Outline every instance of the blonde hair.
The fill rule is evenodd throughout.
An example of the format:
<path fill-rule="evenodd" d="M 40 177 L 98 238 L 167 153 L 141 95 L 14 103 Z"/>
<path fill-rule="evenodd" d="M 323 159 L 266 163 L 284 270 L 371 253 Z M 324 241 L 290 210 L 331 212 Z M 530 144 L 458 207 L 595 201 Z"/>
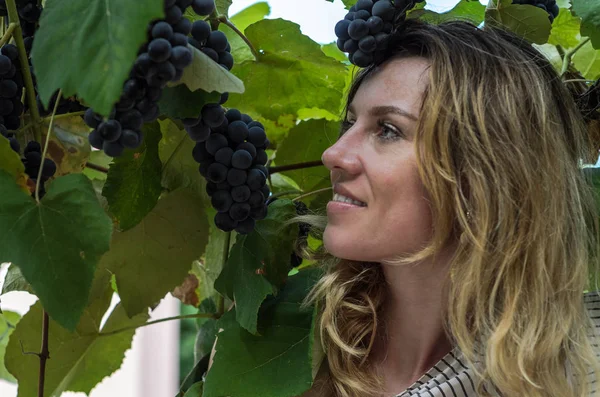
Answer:
<path fill-rule="evenodd" d="M 480 30 L 469 22 L 453 21 L 436 25 L 409 19 L 394 33 L 383 62 L 392 58 L 416 56 L 430 60 L 428 85 L 423 100 L 415 141 L 419 173 L 430 198 L 433 218 L 433 237 L 422 251 L 396 258 L 399 264 L 416 263 L 439 252 L 453 236 L 459 236 L 458 248 L 450 264 L 450 275 L 444 288 L 447 304 L 444 321 L 448 338 L 460 349 L 477 379 L 476 389 L 479 396 L 513 396 L 587 397 L 590 392 L 588 375 L 600 372 L 600 367 L 588 334 L 593 325 L 584 305 L 583 292 L 589 287 L 588 278 L 598 267 L 598 217 L 593 192 L 583 175 L 579 162 L 590 154 L 585 123 L 570 94 L 549 62 L 534 47 L 512 34 L 491 26 Z M 386 299 L 386 286 L 380 265 L 336 258 L 322 249 L 316 252 L 303 251 L 304 257 L 318 260 L 325 272 L 305 300 L 305 305 L 319 304 L 318 330 L 326 356 L 327 378 L 319 396 L 353 397 L 382 395 L 384 384 L 370 359 L 374 338 L 386 330 L 381 325 L 381 309 Z M 379 71 L 381 62 L 360 72 L 349 92 L 347 104 L 351 102 L 362 82 Z M 309 224 L 318 238 L 326 225 L 325 216 L 307 215 L 295 219 Z"/>

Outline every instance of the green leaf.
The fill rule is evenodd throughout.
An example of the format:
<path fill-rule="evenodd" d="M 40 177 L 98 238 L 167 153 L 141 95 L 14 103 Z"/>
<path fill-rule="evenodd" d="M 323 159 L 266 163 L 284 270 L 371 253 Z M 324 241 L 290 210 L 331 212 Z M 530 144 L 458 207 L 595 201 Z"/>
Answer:
<path fill-rule="evenodd" d="M 0 169 L 6 172 L 10 175 L 16 180 L 19 176 L 23 174 L 25 169 L 20 157 L 19 154 L 12 150 L 8 139 L 0 135 Z"/>
<path fill-rule="evenodd" d="M 574 47 L 579 43 L 580 19 L 573 16 L 569 10 L 562 8 L 559 14 L 552 24 L 551 34 L 548 40 L 549 44 L 562 46 L 564 48 L 569 48 Z"/>
<path fill-rule="evenodd" d="M 204 105 L 208 103 L 218 103 L 221 95 L 216 92 L 209 93 L 202 90 L 191 91 L 184 85 L 177 85 L 179 86 L 165 88 L 159 102 L 161 113 L 173 118 L 198 118 Z"/>
<path fill-rule="evenodd" d="M 74 333 L 70 332 L 51 320 L 49 326 L 49 344 L 51 359 L 46 362 L 45 396 L 58 396 L 66 390 L 88 393 L 103 379 L 117 370 L 121 365 L 126 351 L 130 348 L 135 329 L 125 331 L 110 335 L 109 332 L 126 327 L 136 327 L 144 324 L 149 317 L 146 312 L 129 319 L 120 303 L 115 307 L 101 331 L 99 327 L 102 318 L 110 302 L 112 291 L 108 282 L 104 287 L 103 291 L 86 310 Z M 42 324 L 42 308 L 39 302 L 32 306 L 28 313 L 21 319 L 9 342 L 6 353 L 6 367 L 18 379 L 19 389 L 18 397 L 37 396 L 39 357 L 31 355 L 23 355 L 21 351 L 20 340 L 26 351 L 38 351 Z"/>
<path fill-rule="evenodd" d="M 176 123 L 171 120 L 167 119 L 159 122 L 163 136 L 159 146 L 159 155 L 163 165 L 162 182 L 163 187 L 172 191 L 179 188 L 183 187 L 192 189 L 195 193 L 201 197 L 208 198 L 205 189 L 206 181 L 199 172 L 199 164 L 192 158 L 192 151 L 196 143 L 190 139 L 186 131 Z"/>
<path fill-rule="evenodd" d="M 127 231 L 114 233 L 110 251 L 102 259 L 100 263 L 115 275 L 121 301 L 127 313 L 130 317 L 145 310 L 159 301 L 169 292 L 182 283 L 192 266 L 192 262 L 203 254 L 208 238 L 208 226 L 204 212 L 202 200 L 186 189 L 180 189 L 160 199 L 155 207 L 138 225 Z"/>
<path fill-rule="evenodd" d="M 47 0 L 33 46 L 31 56 L 37 79 L 39 93 L 43 104 L 47 109 L 52 95 L 60 88 L 65 98 L 76 94 L 98 113 L 108 116 L 114 103 L 119 99 L 123 85 L 136 58 L 139 47 L 146 41 L 147 26 L 150 21 L 164 16 L 162 0 L 144 0 L 136 1 L 136 6 L 132 8 L 129 0 L 98 0 L 76 1 Z"/>
<path fill-rule="evenodd" d="M 232 3 L 232 0 L 216 0 L 215 2 L 216 10 L 219 15 L 228 15 L 229 9 Z"/>
<path fill-rule="evenodd" d="M 346 72 L 346 65 L 324 54 L 320 45 L 301 33 L 299 25 L 282 19 L 270 20 L 266 19 L 250 25 L 244 32 L 259 53 L 259 59 L 255 61 L 248 61 L 235 65 L 233 72 L 245 82 L 246 90 L 244 95 L 231 95 L 227 105 L 250 114 L 255 118 L 259 116 L 277 122 L 282 115 L 296 117 L 298 109 L 310 107 L 317 107 L 337 114 L 339 110 L 344 88 Z"/>
<path fill-rule="evenodd" d="M 29 293 L 34 294 L 34 292 L 23 276 L 19 267 L 13 264 L 10 264 L 7 272 L 5 278 L 0 296 L 12 291 L 24 291 Z"/>
<path fill-rule="evenodd" d="M 590 36 L 593 47 L 600 50 L 600 8 L 597 2 L 588 0 L 572 0 L 572 11 L 582 19 L 581 26 L 581 36 Z"/>
<path fill-rule="evenodd" d="M 115 159 L 113 164 L 110 168 L 107 179 L 102 192 L 108 202 L 110 211 L 119 230 L 127 230 L 138 224 L 155 206 L 162 191 L 161 180 L 162 165 L 158 152 L 158 145 L 162 136 L 158 122 L 145 124 L 142 131 L 144 135 L 143 143 L 138 149 L 125 151 L 123 155 Z"/>
<path fill-rule="evenodd" d="M 203 262 L 195 262 L 192 271 L 198 278 L 200 282 L 200 290 L 199 299 L 201 302 L 215 294 L 214 285 L 215 280 L 217 279 L 223 268 L 225 252 L 224 248 L 227 243 L 232 244 L 231 238 L 231 233 L 224 232 L 216 227 L 214 223 L 214 216 L 217 212 L 211 207 L 206 209 L 207 216 L 207 220 L 210 226 L 210 234 Z"/>
<path fill-rule="evenodd" d="M 339 122 L 329 121 L 321 119 L 311 119 L 313 120 L 303 121 L 291 130 L 285 140 L 281 143 L 277 153 L 277 165 L 280 166 L 320 160 L 323 153 L 326 149 L 336 142 L 339 134 Z M 303 191 L 313 191 L 317 185 L 330 180 L 329 171 L 323 166 L 284 172 L 283 174 L 291 178 L 300 186 Z"/>
<path fill-rule="evenodd" d="M 595 49 L 589 41 L 577 51 L 572 58 L 573 62 L 576 67 L 586 79 L 595 80 L 600 78 L 600 50 Z"/>
<path fill-rule="evenodd" d="M 193 92 L 200 89 L 209 92 L 217 92 L 222 93 L 226 92 L 235 93 L 244 93 L 244 85 L 243 81 L 215 62 L 208 56 L 193 46 L 188 45 L 193 54 L 193 59 L 192 64 L 185 68 L 181 79 L 176 82 L 167 84 L 170 88 L 184 84 Z"/>
<path fill-rule="evenodd" d="M 462 0 L 452 9 L 443 13 L 439 13 L 429 10 L 422 9 L 411 12 L 409 18 L 418 18 L 432 23 L 439 24 L 451 20 L 464 20 L 469 21 L 478 26 L 484 19 L 485 13 L 485 7 L 478 1 L 466 0 Z"/>
<path fill-rule="evenodd" d="M 314 357 L 313 340 L 314 332 L 313 325 L 316 312 L 312 307 L 301 311 L 300 304 L 321 273 L 316 270 L 307 270 L 289 278 L 285 286 L 277 297 L 268 299 L 260 309 L 260 329 L 262 336 L 253 335 L 230 321 L 223 331 L 219 333 L 213 365 L 207 375 L 204 387 L 204 397 L 230 396 L 241 397 L 287 397 L 298 396 L 311 387 L 313 379 L 313 361 L 322 357 Z M 238 311 L 238 304 L 232 311 Z"/>
<path fill-rule="evenodd" d="M 184 397 L 202 397 L 203 395 L 203 382 L 197 382 L 191 386 L 185 394 Z"/>
<path fill-rule="evenodd" d="M 324 54 L 340 62 L 347 63 L 345 64 L 350 65 L 347 54 L 341 51 L 340 50 L 337 46 L 336 42 L 335 42 L 320 46 Z"/>
<path fill-rule="evenodd" d="M 109 168 L 114 158 L 108 156 L 101 150 L 95 150 L 90 153 L 88 161 L 90 163 L 107 168 Z M 107 174 L 88 167 L 83 169 L 83 174 L 87 176 L 90 180 L 105 181 L 107 178 Z"/>
<path fill-rule="evenodd" d="M 284 222 L 296 214 L 295 207 L 291 200 L 280 199 L 269 205 L 267 218 L 257 223 L 255 229 L 252 233 L 238 237 L 230 253 L 227 263 L 215 283 L 215 288 L 220 292 L 236 302 L 236 318 L 240 325 L 253 334 L 257 334 L 257 313 L 261 304 L 269 294 L 276 294 L 278 289 L 285 281 L 290 268 L 290 256 L 298 231 L 298 225 L 285 226 Z"/>
<path fill-rule="evenodd" d="M 8 344 L 10 335 L 12 334 L 14 330 L 16 325 L 21 317 L 18 313 L 9 311 L 3 311 L 0 315 L 0 379 L 3 379 L 12 383 L 16 383 L 16 378 L 14 378 L 6 368 L 4 362 L 6 348 Z"/>
<path fill-rule="evenodd" d="M 500 26 L 505 28 L 533 43 L 538 44 L 543 44 L 547 42 L 550 35 L 551 26 L 547 12 L 537 7 L 530 5 L 520 5 L 512 4 L 512 0 L 498 0 L 495 6 L 492 4 L 487 7 L 485 23 L 494 26 Z"/>
<path fill-rule="evenodd" d="M 267 2 L 259 2 L 248 7 L 242 10 L 230 18 L 230 20 L 242 33 L 250 25 L 265 18 L 271 11 Z M 219 25 L 219 30 L 226 34 L 231 47 L 231 52 L 235 61 L 236 65 L 248 60 L 255 60 L 254 56 L 246 43 L 236 32 L 223 23 Z"/>
<path fill-rule="evenodd" d="M 50 185 L 46 195 L 38 204 L 15 184 L 13 178 L 4 172 L 0 172 L 0 190 L 4 196 L 0 203 L 0 229 L 5 231 L 0 237 L 0 262 L 11 262 L 19 266 L 23 275 L 42 302 L 46 310 L 52 318 L 66 328 L 72 330 L 76 325 L 86 304 L 96 265 L 101 255 L 108 250 L 112 228 L 111 221 L 100 205 L 90 182 L 83 174 L 73 174 L 55 179 Z"/>

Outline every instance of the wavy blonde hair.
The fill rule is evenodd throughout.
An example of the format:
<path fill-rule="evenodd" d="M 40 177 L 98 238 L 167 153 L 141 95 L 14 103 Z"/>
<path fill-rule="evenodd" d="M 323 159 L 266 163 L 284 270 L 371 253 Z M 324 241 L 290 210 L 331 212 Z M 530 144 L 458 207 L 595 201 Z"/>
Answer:
<path fill-rule="evenodd" d="M 444 290 L 447 304 L 444 315 L 446 335 L 462 352 L 477 380 L 476 389 L 479 396 L 588 397 L 590 376 L 600 372 L 600 366 L 588 333 L 593 324 L 583 302 L 583 291 L 590 288 L 589 278 L 598 268 L 598 217 L 592 189 L 581 171 L 581 161 L 590 154 L 586 125 L 570 94 L 547 59 L 526 41 L 496 27 L 478 28 L 469 22 L 453 21 L 435 25 L 408 19 L 394 34 L 383 61 L 393 58 L 415 56 L 427 58 L 430 62 L 428 87 L 425 92 L 415 140 L 419 174 L 431 200 L 434 236 L 421 252 L 396 258 L 398 264 L 416 263 L 439 252 L 453 236 L 459 241 Z M 383 380 L 370 360 L 374 339 L 386 331 L 380 322 L 387 291 L 380 265 L 336 258 L 323 250 L 303 253 L 305 258 L 318 260 L 325 272 L 304 301 L 305 305 L 319 304 L 318 330 L 325 355 L 326 374 L 318 395 L 342 397 L 373 396 L 384 394 Z M 349 92 L 347 104 L 351 102 L 362 82 L 381 68 L 378 64 L 360 71 Z M 326 216 L 306 215 L 295 220 L 311 224 L 318 238 L 326 225 Z"/>

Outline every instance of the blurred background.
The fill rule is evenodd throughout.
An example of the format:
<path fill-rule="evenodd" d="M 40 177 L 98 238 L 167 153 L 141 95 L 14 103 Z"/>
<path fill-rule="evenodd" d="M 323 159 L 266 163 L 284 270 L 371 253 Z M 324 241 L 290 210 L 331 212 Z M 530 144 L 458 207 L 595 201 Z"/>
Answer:
<path fill-rule="evenodd" d="M 194 319 L 178 321 L 170 321 L 138 329 L 133 340 L 132 347 L 126 354 L 122 367 L 111 376 L 106 378 L 90 393 L 90 397 L 112 397 L 116 396 L 139 397 L 166 397 L 175 396 L 183 379 L 194 365 L 194 347 L 197 327 Z M 332 3 L 324 0 L 268 0 L 271 10 L 268 19 L 282 18 L 299 24 L 303 33 L 319 43 L 324 44 L 335 42 L 334 25 L 346 15 L 342 0 L 336 0 Z M 196 308 L 183 304 L 169 293 L 152 313 L 150 320 L 198 312 Z M 1 297 L 0 308 L 24 315 L 37 299 L 34 295 L 23 292 L 10 292 Z M 443 12 L 454 7 L 459 0 L 427 0 L 427 8 L 437 12 Z M 0 397 L 17 397 L 17 385 L 0 380 Z M 230 16 L 259 1 L 255 0 L 234 0 L 230 10 Z M 8 264 L 1 264 L 0 269 L 0 290 L 6 274 Z M 114 294 L 108 314 L 119 301 L 118 295 Z M 67 392 L 62 397 L 82 397 L 86 394 Z M 479 0 L 483 5 L 487 4 L 487 0 Z"/>

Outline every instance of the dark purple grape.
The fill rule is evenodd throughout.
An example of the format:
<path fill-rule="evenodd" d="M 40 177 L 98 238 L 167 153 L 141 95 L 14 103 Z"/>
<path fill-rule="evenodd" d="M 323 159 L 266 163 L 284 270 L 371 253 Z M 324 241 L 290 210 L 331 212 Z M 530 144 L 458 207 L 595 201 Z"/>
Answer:
<path fill-rule="evenodd" d="M 385 21 L 392 21 L 395 13 L 395 9 L 393 5 L 388 1 L 379 1 L 373 5 L 372 10 L 372 15 L 377 16 L 381 18 Z"/>
<path fill-rule="evenodd" d="M 245 183 L 247 179 L 247 171 L 233 168 L 228 170 L 227 177 L 227 182 L 232 186 L 237 186 L 241 185 Z"/>
<path fill-rule="evenodd" d="M 194 0 L 192 3 L 192 7 L 197 14 L 203 16 L 207 16 L 211 14 L 214 10 L 215 8 L 215 1 L 213 0 Z"/>
<path fill-rule="evenodd" d="M 187 35 L 190 33 L 192 26 L 192 22 L 188 19 L 184 17 L 179 20 L 179 22 L 172 26 L 174 31 L 182 34 Z"/>
<path fill-rule="evenodd" d="M 244 150 L 236 150 L 233 154 L 231 161 L 231 164 L 236 168 L 245 170 L 249 168 L 252 164 L 253 159 L 251 155 L 248 151 Z"/>
<path fill-rule="evenodd" d="M 211 127 L 217 127 L 221 125 L 225 119 L 225 114 L 223 108 L 219 105 L 205 105 L 202 109 L 201 113 L 202 119 L 204 123 Z"/>
<path fill-rule="evenodd" d="M 163 38 L 153 39 L 149 44 L 148 49 L 148 54 L 153 61 L 157 63 L 160 63 L 168 60 L 171 55 L 172 47 L 169 41 Z"/>
<path fill-rule="evenodd" d="M 4 74 L 8 73 L 13 65 L 9 57 L 8 57 L 4 55 L 0 55 L 0 74 Z"/>
<path fill-rule="evenodd" d="M 119 120 L 121 124 L 122 128 L 126 129 L 135 130 L 140 130 L 143 124 L 143 119 L 142 114 L 137 109 L 132 109 L 119 116 Z"/>
<path fill-rule="evenodd" d="M 370 35 L 368 35 L 364 37 L 359 41 L 359 48 L 362 52 L 367 53 L 371 53 L 375 51 L 377 47 L 377 43 L 375 37 Z"/>
<path fill-rule="evenodd" d="M 367 25 L 369 29 L 369 34 L 373 35 L 382 31 L 384 26 L 384 20 L 377 16 L 371 16 L 367 21 Z"/>
<path fill-rule="evenodd" d="M 208 161 L 212 161 L 213 159 L 212 155 L 206 150 L 206 144 L 203 142 L 197 142 L 192 151 L 192 155 L 195 161 L 199 163 L 202 163 Z"/>
<path fill-rule="evenodd" d="M 139 147 L 141 143 L 141 133 L 137 131 L 129 129 L 124 129 L 119 139 L 119 143 L 126 148 L 135 149 Z"/>
<path fill-rule="evenodd" d="M 241 115 L 241 120 L 247 124 L 251 123 L 253 121 L 252 117 L 247 114 L 243 113 Z"/>
<path fill-rule="evenodd" d="M 251 209 L 249 204 L 245 203 L 233 203 L 230 209 L 229 210 L 229 214 L 231 218 L 238 221 L 242 221 L 246 219 L 250 214 Z"/>
<path fill-rule="evenodd" d="M 227 102 L 227 101 L 229 97 L 229 93 L 227 92 L 226 92 L 222 94 L 220 100 L 219 99 L 219 104 L 222 105 Z"/>
<path fill-rule="evenodd" d="M 348 33 L 350 37 L 354 40 L 359 40 L 365 36 L 369 33 L 369 28 L 365 20 L 360 19 L 356 19 L 351 22 L 348 29 Z"/>
<path fill-rule="evenodd" d="M 357 66 L 362 67 L 366 67 L 370 65 L 373 61 L 373 57 L 372 54 L 369 54 L 364 52 L 359 49 L 354 54 L 353 59 L 353 63 Z"/>
<path fill-rule="evenodd" d="M 357 50 L 358 50 L 358 42 L 357 40 L 349 39 L 344 43 L 344 52 L 353 53 Z"/>
<path fill-rule="evenodd" d="M 122 129 L 121 124 L 117 121 L 113 119 L 105 121 L 98 126 L 98 131 L 103 140 L 106 142 L 112 143 L 117 141 L 121 135 Z"/>
<path fill-rule="evenodd" d="M 248 173 L 247 179 L 246 183 L 252 191 L 256 191 L 260 189 L 265 185 L 266 181 L 266 176 L 260 170 L 256 169 L 251 169 Z"/>
<path fill-rule="evenodd" d="M 243 142 L 237 146 L 236 149 L 237 150 L 244 150 L 249 152 L 253 160 L 256 157 L 257 151 L 256 147 L 252 144 L 248 142 Z"/>
<path fill-rule="evenodd" d="M 211 203 L 213 207 L 219 212 L 228 212 L 234 202 L 232 195 L 229 191 L 225 190 L 218 190 L 212 195 L 211 199 Z"/>
<path fill-rule="evenodd" d="M 12 137 L 10 139 L 9 137 L 9 142 L 11 149 L 17 153 L 21 152 L 20 151 L 20 144 L 18 140 L 16 138 Z"/>
<path fill-rule="evenodd" d="M 208 22 L 201 20 L 197 20 L 192 25 L 191 34 L 193 38 L 197 40 L 198 42 L 203 43 L 207 40 L 211 32 L 211 28 Z"/>
<path fill-rule="evenodd" d="M 230 123 L 234 122 L 235 121 L 241 121 L 241 113 L 238 109 L 232 108 L 227 111 L 225 115 L 229 122 Z"/>
<path fill-rule="evenodd" d="M 230 140 L 235 143 L 243 143 L 248 136 L 249 132 L 247 125 L 243 121 L 239 120 L 238 121 L 234 121 L 229 124 L 228 128 L 227 135 Z"/>
<path fill-rule="evenodd" d="M 234 64 L 234 59 L 232 55 L 228 52 L 224 51 L 218 53 L 218 58 L 219 56 L 218 62 L 221 64 L 226 66 L 227 70 L 231 70 Z"/>
<path fill-rule="evenodd" d="M 103 143 L 104 141 L 100 135 L 97 129 L 95 129 L 89 134 L 88 139 L 89 141 L 91 146 L 97 149 L 102 149 L 103 147 Z"/>
<path fill-rule="evenodd" d="M 218 212 L 214 218 L 215 225 L 221 230 L 228 232 L 233 231 L 237 227 L 238 223 L 237 221 L 233 220 L 227 212 Z"/>
<path fill-rule="evenodd" d="M 354 20 L 361 20 L 366 21 L 371 17 L 371 13 L 369 11 L 363 10 L 359 10 L 355 12 Z"/>
<path fill-rule="evenodd" d="M 122 155 L 124 148 L 120 143 L 116 142 L 112 142 L 104 141 L 103 143 L 103 147 L 102 147 L 106 155 L 107 155 L 111 157 L 118 157 Z"/>
<path fill-rule="evenodd" d="M 360 10 L 364 10 L 370 13 L 373 7 L 373 0 L 358 0 L 355 5 L 355 8 L 358 12 Z M 378 0 L 374 0 L 376 1 Z"/>
<path fill-rule="evenodd" d="M 166 10 L 165 13 L 165 21 L 172 25 L 176 24 L 182 17 L 183 15 L 182 10 L 176 5 L 174 5 Z"/>
<path fill-rule="evenodd" d="M 206 185 L 205 190 L 208 196 L 212 197 L 212 196 L 215 192 L 219 190 L 217 187 L 217 184 L 216 184 L 212 182 L 207 182 Z"/>
<path fill-rule="evenodd" d="M 229 145 L 228 144 L 227 138 L 223 135 L 219 134 L 211 134 L 207 140 L 206 143 L 206 148 L 209 153 L 214 156 L 218 150 Z"/>
<path fill-rule="evenodd" d="M 218 52 L 225 51 L 228 42 L 226 36 L 223 32 L 219 31 L 212 31 L 206 43 L 207 46 L 211 48 L 218 53 Z"/>
<path fill-rule="evenodd" d="M 214 49 L 206 47 L 205 47 L 201 49 L 201 51 L 214 61 L 218 63 L 218 53 Z"/>
<path fill-rule="evenodd" d="M 210 134 L 210 129 L 207 125 L 200 121 L 198 124 L 189 127 L 185 127 L 185 129 L 188 133 L 191 139 L 196 142 L 205 142 L 209 138 Z"/>
<path fill-rule="evenodd" d="M 193 60 L 193 56 L 191 51 L 188 47 L 178 46 L 173 48 L 171 53 L 170 62 L 177 68 L 183 69 L 191 64 Z"/>
<path fill-rule="evenodd" d="M 257 164 L 263 165 L 267 163 L 268 161 L 268 155 L 267 155 L 265 150 L 261 149 L 257 149 L 257 154 L 254 160 L 254 163 Z"/>
<path fill-rule="evenodd" d="M 265 204 L 265 198 L 263 194 L 259 191 L 253 191 L 250 196 L 248 200 L 248 202 L 251 207 L 252 208 L 256 208 L 261 206 Z"/>
<path fill-rule="evenodd" d="M 172 37 L 170 41 L 172 47 L 180 46 L 184 46 L 184 47 L 188 45 L 188 37 L 185 35 L 181 33 L 175 32 Z"/>
<path fill-rule="evenodd" d="M 348 28 L 351 22 L 351 21 L 345 19 L 338 22 L 335 27 L 335 32 L 336 36 L 343 40 L 347 40 L 350 37 L 348 33 Z"/>
<path fill-rule="evenodd" d="M 86 124 L 87 125 L 91 128 L 96 128 L 102 121 L 102 119 L 100 115 L 95 114 L 92 108 L 89 108 L 85 111 L 84 116 L 84 120 Z"/>
<path fill-rule="evenodd" d="M 18 61 L 18 50 L 16 46 L 12 44 L 6 44 L 0 49 L 0 53 L 5 56 L 9 58 L 12 62 Z"/>
<path fill-rule="evenodd" d="M 3 116 L 7 116 L 11 114 L 13 112 L 14 108 L 13 102 L 7 99 L 0 99 L 0 115 Z"/>
<path fill-rule="evenodd" d="M 152 29 L 151 34 L 154 39 L 158 38 L 162 38 L 168 40 L 172 38 L 174 32 L 172 26 L 168 23 L 164 21 L 159 21 L 161 22 L 156 23 Z"/>
<path fill-rule="evenodd" d="M 26 154 L 30 152 L 34 152 L 41 153 L 42 149 L 41 148 L 41 144 L 36 141 L 30 141 L 26 146 L 24 150 L 24 154 Z"/>
<path fill-rule="evenodd" d="M 217 183 L 222 182 L 226 180 L 228 176 L 228 167 L 216 162 L 211 164 L 208 168 L 207 173 L 207 179 L 212 182 Z"/>
<path fill-rule="evenodd" d="M 0 80 L 0 97 L 5 98 L 14 98 L 17 94 L 18 90 L 18 86 L 17 85 L 13 80 L 3 79 L 4 80 Z"/>
<path fill-rule="evenodd" d="M 266 134 L 265 132 L 262 128 L 258 127 L 253 127 L 248 130 L 248 141 L 254 145 L 258 147 L 262 146 L 264 143 L 266 139 Z"/>
<path fill-rule="evenodd" d="M 231 196 L 235 202 L 240 202 L 240 203 L 248 201 L 251 195 L 251 191 L 249 187 L 246 185 L 239 185 L 241 186 L 236 186 L 232 188 L 231 192 Z"/>
<path fill-rule="evenodd" d="M 256 221 L 265 219 L 268 215 L 268 207 L 265 205 L 258 208 L 252 209 L 251 210 L 250 215 L 252 219 L 256 220 Z"/>
<path fill-rule="evenodd" d="M 57 167 L 56 163 L 52 160 L 48 158 L 46 158 L 45 160 L 44 158 L 44 163 L 42 169 L 42 177 L 46 178 L 50 178 L 55 175 L 56 171 L 57 171 Z"/>
<path fill-rule="evenodd" d="M 259 123 L 261 122 L 256 121 L 252 121 L 252 122 L 248 124 L 248 128 L 256 127 L 260 127 L 261 128 L 264 130 L 265 129 L 263 125 L 263 124 Z"/>
<path fill-rule="evenodd" d="M 232 166 L 231 165 L 232 155 L 233 157 L 234 151 L 229 147 L 225 147 L 218 150 L 215 155 L 215 161 L 220 163 L 228 167 Z"/>

